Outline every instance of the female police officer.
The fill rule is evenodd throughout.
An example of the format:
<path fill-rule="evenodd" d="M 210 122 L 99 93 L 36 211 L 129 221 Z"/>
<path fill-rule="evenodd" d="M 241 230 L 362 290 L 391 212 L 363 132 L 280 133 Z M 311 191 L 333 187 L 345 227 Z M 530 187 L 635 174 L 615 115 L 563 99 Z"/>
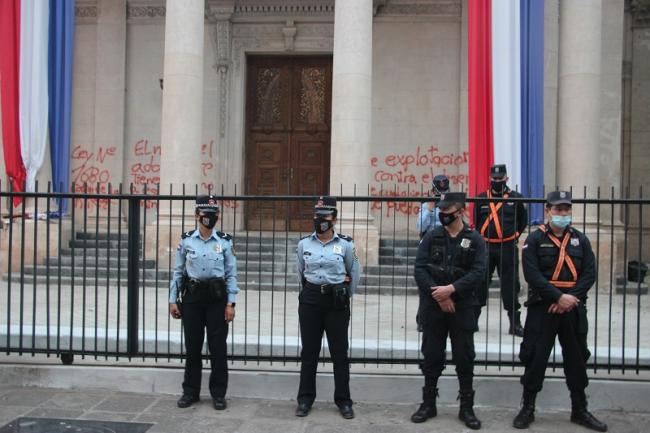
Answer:
<path fill-rule="evenodd" d="M 235 297 L 239 291 L 236 278 L 236 259 L 232 247 L 231 235 L 214 230 L 218 218 L 219 208 L 216 198 L 211 196 L 197 196 L 195 208 L 195 215 L 198 222 L 198 229 L 183 233 L 176 254 L 176 264 L 170 288 L 169 307 L 171 316 L 177 319 L 182 316 L 185 335 L 186 359 L 182 396 L 177 403 L 178 407 L 185 408 L 199 400 L 202 368 L 201 351 L 204 340 L 204 332 L 207 327 L 207 337 L 210 354 L 211 368 L 209 386 L 214 408 L 218 410 L 225 410 L 226 404 L 225 397 L 228 379 L 226 338 L 228 333 L 228 323 L 235 318 Z"/>
<path fill-rule="evenodd" d="M 333 230 L 337 215 L 336 200 L 332 197 L 320 197 L 314 209 L 314 232 L 300 241 L 297 248 L 297 268 L 302 287 L 299 297 L 299 317 L 302 345 L 300 382 L 297 399 L 298 405 L 295 414 L 300 417 L 307 416 L 316 397 L 316 373 L 323 331 L 327 334 L 328 345 L 332 357 L 335 383 L 334 400 L 344 418 L 349 419 L 354 417 L 349 387 L 348 330 L 350 315 L 349 299 L 354 292 L 359 280 L 360 268 L 351 237 L 338 234 Z"/>

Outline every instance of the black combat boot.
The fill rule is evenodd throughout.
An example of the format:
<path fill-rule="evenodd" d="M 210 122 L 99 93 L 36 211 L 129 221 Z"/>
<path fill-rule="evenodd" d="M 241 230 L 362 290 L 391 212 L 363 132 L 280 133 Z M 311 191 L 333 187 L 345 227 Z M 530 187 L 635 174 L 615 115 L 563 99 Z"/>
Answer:
<path fill-rule="evenodd" d="M 534 420 L 536 418 L 534 417 L 535 405 L 536 393 L 524 390 L 522 399 L 523 399 L 522 407 L 517 415 L 513 421 L 513 426 L 518 429 L 527 429 Z"/>
<path fill-rule="evenodd" d="M 423 402 L 415 413 L 411 417 L 411 421 L 415 423 L 421 423 L 437 415 L 436 401 L 436 397 L 438 397 L 438 389 L 434 387 L 423 387 Z"/>
<path fill-rule="evenodd" d="M 608 430 L 607 425 L 596 418 L 587 410 L 587 405 L 586 396 L 584 391 L 580 391 L 578 392 L 572 392 L 571 395 L 572 408 L 571 415 L 571 422 L 581 425 L 589 429 L 601 432 L 605 432 Z"/>
<path fill-rule="evenodd" d="M 519 337 L 523 337 L 524 333 L 524 330 L 521 324 L 521 312 L 514 312 L 514 318 L 512 313 L 508 313 L 509 319 L 509 324 L 510 322 L 508 334 L 513 335 Z"/>
<path fill-rule="evenodd" d="M 460 391 L 459 394 L 460 404 L 460 408 L 458 416 L 460 420 L 464 422 L 467 427 L 474 430 L 477 430 L 481 428 L 481 423 L 476 416 L 473 410 L 474 398 L 475 392 L 472 390 L 468 390 L 464 391 Z"/>

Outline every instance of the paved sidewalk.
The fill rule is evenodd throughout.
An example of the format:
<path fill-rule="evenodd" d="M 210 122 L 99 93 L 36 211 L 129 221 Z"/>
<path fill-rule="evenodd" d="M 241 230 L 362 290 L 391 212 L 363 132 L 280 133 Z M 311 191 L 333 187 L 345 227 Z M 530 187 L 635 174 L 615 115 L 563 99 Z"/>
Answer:
<path fill-rule="evenodd" d="M 357 416 L 354 420 L 347 421 L 341 418 L 332 403 L 317 402 L 311 414 L 305 418 L 297 418 L 293 415 L 294 401 L 282 401 L 236 398 L 228 400 L 229 406 L 225 412 L 213 411 L 210 400 L 206 398 L 196 405 L 188 409 L 178 409 L 175 404 L 176 398 L 168 395 L 136 394 L 97 390 L 62 390 L 47 388 L 8 387 L 0 385 L 0 427 L 19 417 L 41 417 L 153 423 L 147 433 L 200 433 L 239 432 L 243 433 L 340 432 L 362 432 L 383 433 L 406 432 L 461 432 L 470 431 L 456 419 L 457 406 L 440 406 L 438 417 L 423 424 L 416 425 L 409 421 L 409 415 L 417 408 L 415 404 L 401 405 L 373 404 L 360 403 L 355 405 Z M 609 423 L 609 431 L 619 433 L 650 432 L 650 413 L 630 413 L 619 411 L 597 411 L 597 415 Z M 529 432 L 587 432 L 588 430 L 570 423 L 568 412 L 539 412 L 535 423 Z M 515 432 L 510 423 L 515 413 L 513 408 L 479 407 L 476 412 L 483 422 L 483 432 Z"/>

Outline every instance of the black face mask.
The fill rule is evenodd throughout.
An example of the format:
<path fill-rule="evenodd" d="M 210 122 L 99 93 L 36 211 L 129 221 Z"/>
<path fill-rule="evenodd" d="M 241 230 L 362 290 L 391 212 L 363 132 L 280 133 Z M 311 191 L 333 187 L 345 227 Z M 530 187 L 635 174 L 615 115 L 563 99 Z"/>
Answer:
<path fill-rule="evenodd" d="M 216 213 L 207 213 L 199 218 L 200 223 L 207 228 L 210 229 L 214 228 L 218 220 L 218 214 Z"/>
<path fill-rule="evenodd" d="M 316 217 L 318 218 L 314 218 L 314 228 L 316 232 L 316 233 L 320 234 L 324 233 L 333 227 L 333 223 L 331 220 L 327 220 L 323 217 Z"/>
<path fill-rule="evenodd" d="M 438 215 L 440 221 L 443 226 L 447 226 L 451 224 L 457 219 L 456 212 L 448 213 L 444 213 L 440 212 Z"/>
<path fill-rule="evenodd" d="M 495 180 L 491 181 L 491 189 L 495 192 L 500 193 L 504 192 L 506 184 L 506 182 L 504 181 L 493 181 Z"/>

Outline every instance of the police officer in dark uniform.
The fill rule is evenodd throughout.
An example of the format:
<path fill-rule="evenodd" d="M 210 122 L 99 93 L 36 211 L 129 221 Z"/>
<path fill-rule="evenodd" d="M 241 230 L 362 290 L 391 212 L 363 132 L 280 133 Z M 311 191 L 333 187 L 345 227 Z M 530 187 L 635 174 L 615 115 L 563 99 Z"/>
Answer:
<path fill-rule="evenodd" d="M 521 380 L 523 387 L 523 406 L 513 422 L 515 428 L 526 429 L 534 420 L 535 401 L 536 395 L 542 388 L 547 363 L 557 335 L 562 347 L 563 363 L 572 404 L 571 421 L 596 431 L 607 432 L 607 426 L 588 412 L 585 391 L 588 384 L 586 363 L 590 355 L 587 345 L 587 334 L 588 328 L 586 307 L 587 295 L 596 278 L 596 261 L 588 238 L 571 225 L 571 192 L 555 191 L 548 194 L 546 208 L 548 222 L 529 235 L 523 248 L 522 256 L 524 275 L 529 286 L 528 309 L 523 340 L 520 349 L 520 358 L 526 368 Z"/>
<path fill-rule="evenodd" d="M 528 216 L 525 204 L 520 202 L 490 201 L 489 198 L 519 198 L 523 196 L 507 186 L 508 177 L 505 164 L 496 164 L 491 167 L 490 176 L 490 188 L 485 192 L 479 194 L 477 198 L 485 198 L 489 200 L 477 201 L 474 210 L 474 220 L 476 228 L 488 243 L 488 264 L 486 280 L 479 298 L 480 304 L 485 306 L 487 298 L 488 283 L 496 267 L 501 283 L 501 295 L 503 304 L 509 316 L 509 333 L 518 336 L 524 336 L 520 318 L 520 305 L 518 297 L 520 291 L 518 253 L 517 241 L 527 226 Z M 481 310 L 476 310 L 479 315 Z"/>
<path fill-rule="evenodd" d="M 427 231 L 434 228 L 437 225 L 439 225 L 438 216 L 438 209 L 433 201 L 422 203 L 417 219 L 416 226 L 420 235 L 420 239 L 424 236 Z M 435 176 L 432 182 L 432 188 L 431 192 L 434 197 L 438 197 L 443 193 L 449 192 L 449 180 L 447 176 L 443 174 Z"/>
<path fill-rule="evenodd" d="M 201 351 L 203 346 L 206 328 L 211 366 L 209 386 L 215 409 L 222 410 L 226 408 L 225 396 L 228 382 L 227 353 L 226 341 L 228 332 L 228 323 L 234 319 L 236 294 L 240 291 L 237 285 L 236 259 L 230 235 L 214 230 L 219 214 L 219 206 L 216 197 L 203 195 L 196 198 L 195 215 L 198 225 L 198 229 L 184 233 L 177 248 L 174 274 L 170 285 L 169 308 L 171 316 L 177 319 L 182 317 L 185 337 L 186 358 L 182 397 L 177 402 L 178 407 L 185 408 L 198 401 L 201 387 L 202 363 Z"/>
<path fill-rule="evenodd" d="M 420 296 L 419 320 L 423 328 L 422 351 L 424 358 L 421 367 L 425 380 L 423 391 L 423 402 L 410 419 L 414 422 L 419 423 L 437 415 L 436 398 L 438 393 L 437 382 L 445 366 L 447 337 L 451 338 L 452 352 L 460 387 L 459 397 L 460 405 L 459 417 L 470 429 L 480 429 L 481 423 L 474 414 L 473 370 L 475 355 L 473 338 L 477 328 L 474 309 L 478 305 L 477 292 L 484 282 L 486 267 L 486 251 L 485 242 L 478 232 L 469 228 L 462 219 L 465 211 L 465 193 L 456 192 L 443 194 L 438 204 L 440 225 L 427 233 L 420 243 L 415 264 L 415 278 L 418 285 Z"/>
<path fill-rule="evenodd" d="M 336 200 L 332 197 L 320 197 L 314 208 L 314 232 L 300 241 L 297 248 L 297 268 L 302 287 L 299 296 L 299 319 L 302 345 L 300 383 L 297 397 L 298 405 L 295 412 L 296 416 L 303 417 L 308 415 L 316 396 L 316 373 L 323 332 L 327 335 L 328 347 L 332 357 L 335 383 L 334 400 L 342 416 L 346 419 L 354 418 L 349 386 L 348 331 L 350 316 L 350 299 L 355 291 L 360 275 L 360 267 L 352 238 L 338 233 L 334 230 L 337 215 Z"/>

